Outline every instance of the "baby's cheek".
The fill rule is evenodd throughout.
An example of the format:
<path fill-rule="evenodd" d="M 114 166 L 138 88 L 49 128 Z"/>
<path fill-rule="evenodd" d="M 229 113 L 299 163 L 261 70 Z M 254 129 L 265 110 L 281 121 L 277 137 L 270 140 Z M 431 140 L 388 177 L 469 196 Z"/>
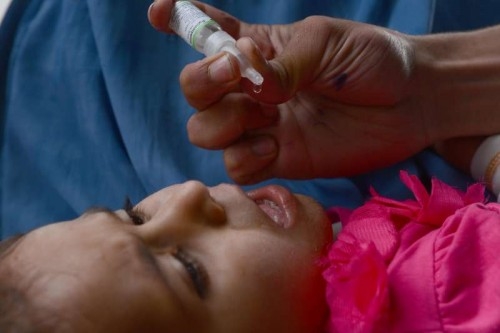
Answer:
<path fill-rule="evenodd" d="M 296 307 L 293 309 L 294 313 L 303 327 L 303 332 L 319 332 L 321 327 L 323 327 L 323 321 L 327 312 L 327 306 L 325 298 L 325 282 L 322 275 L 322 270 L 315 262 L 313 264 L 302 268 L 302 275 L 297 277 L 297 288 L 294 301 Z"/>
<path fill-rule="evenodd" d="M 293 324 L 287 332 L 320 332 L 323 325 L 323 321 L 326 315 L 327 307 L 325 299 L 325 285 L 320 267 L 313 261 L 313 257 L 309 256 L 297 256 L 292 258 L 292 255 L 285 264 L 272 279 L 268 279 L 265 283 L 270 294 L 280 295 L 281 299 L 277 300 L 276 307 L 289 318 L 293 318 Z"/>

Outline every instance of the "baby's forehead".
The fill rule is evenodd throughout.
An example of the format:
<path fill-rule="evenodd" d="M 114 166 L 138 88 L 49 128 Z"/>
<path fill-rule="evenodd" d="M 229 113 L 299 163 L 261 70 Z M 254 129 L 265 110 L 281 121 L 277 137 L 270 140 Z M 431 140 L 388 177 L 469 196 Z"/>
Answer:
<path fill-rule="evenodd" d="M 58 245 L 58 243 L 67 241 L 64 236 L 56 231 L 60 230 L 64 223 L 54 223 L 33 230 L 25 234 L 10 238 L 2 242 L 2 252 L 0 252 L 0 267 L 6 265 L 14 265 L 16 271 L 26 273 L 26 271 L 32 270 L 43 265 L 47 258 L 51 258 L 64 256 L 65 250 Z"/>
<path fill-rule="evenodd" d="M 36 263 L 32 263 L 28 260 L 25 260 L 22 249 L 22 244 L 26 239 L 26 235 L 16 235 L 1 242 L 0 247 L 0 289 L 3 291 L 8 290 L 22 293 L 24 298 L 27 293 L 29 286 L 33 285 L 34 278 L 37 279 L 37 274 L 34 274 L 34 270 L 29 268 L 35 268 Z"/>
<path fill-rule="evenodd" d="M 11 253 L 12 253 L 14 249 L 18 246 L 25 236 L 25 234 L 19 234 L 10 237 L 1 241 L 0 244 L 0 262 Z"/>

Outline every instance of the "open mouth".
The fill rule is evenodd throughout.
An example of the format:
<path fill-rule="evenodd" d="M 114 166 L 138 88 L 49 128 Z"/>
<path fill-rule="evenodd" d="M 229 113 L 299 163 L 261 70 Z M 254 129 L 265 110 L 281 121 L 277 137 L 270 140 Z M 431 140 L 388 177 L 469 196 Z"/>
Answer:
<path fill-rule="evenodd" d="M 247 194 L 270 219 L 278 226 L 285 228 L 290 228 L 293 224 L 295 220 L 294 218 L 297 201 L 295 197 L 286 189 L 283 187 L 275 185 L 271 185 L 248 192 Z"/>

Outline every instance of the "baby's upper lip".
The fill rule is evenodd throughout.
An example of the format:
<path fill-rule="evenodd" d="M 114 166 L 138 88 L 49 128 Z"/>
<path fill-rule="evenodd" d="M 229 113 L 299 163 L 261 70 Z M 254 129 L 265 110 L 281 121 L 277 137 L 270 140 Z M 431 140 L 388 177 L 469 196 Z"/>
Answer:
<path fill-rule="evenodd" d="M 297 199 L 292 193 L 282 186 L 274 185 L 270 185 L 254 190 L 252 190 L 247 193 L 248 197 L 254 201 L 270 218 L 275 224 L 285 229 L 292 227 L 296 219 Z"/>

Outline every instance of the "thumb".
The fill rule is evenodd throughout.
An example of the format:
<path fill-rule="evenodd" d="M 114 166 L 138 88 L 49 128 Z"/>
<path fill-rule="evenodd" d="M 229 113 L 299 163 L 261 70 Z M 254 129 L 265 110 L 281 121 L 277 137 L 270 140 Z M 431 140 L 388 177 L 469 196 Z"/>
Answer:
<path fill-rule="evenodd" d="M 249 56 L 251 63 L 260 74 L 265 78 L 261 88 L 257 92 L 250 82 L 245 82 L 243 85 L 247 93 L 260 102 L 274 105 L 283 103 L 291 99 L 300 88 L 308 85 L 313 79 L 317 68 L 315 55 L 311 54 L 311 50 L 306 48 L 302 45 L 293 45 L 297 44 L 291 41 L 287 45 L 285 49 L 276 57 L 268 61 L 263 57 L 258 47 L 252 39 L 248 38 L 241 38 L 237 43 L 239 49 Z"/>

